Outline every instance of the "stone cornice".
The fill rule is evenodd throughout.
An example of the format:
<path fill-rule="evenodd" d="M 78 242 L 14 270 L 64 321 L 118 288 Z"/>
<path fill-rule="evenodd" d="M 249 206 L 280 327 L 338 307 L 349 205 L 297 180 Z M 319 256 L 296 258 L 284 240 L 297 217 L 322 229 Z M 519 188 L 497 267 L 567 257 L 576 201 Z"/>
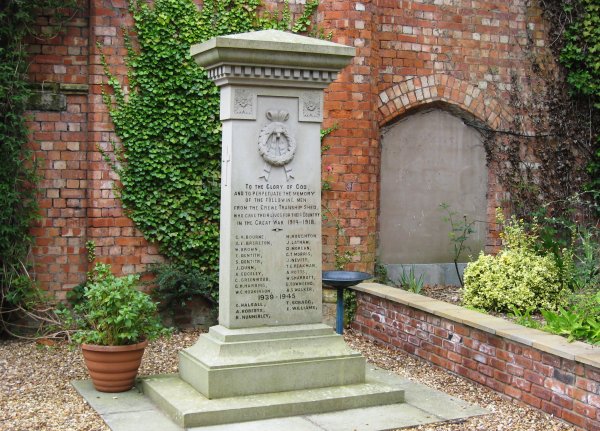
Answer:
<path fill-rule="evenodd" d="M 336 79 L 338 75 L 336 71 L 300 69 L 291 67 L 244 65 L 220 64 L 207 70 L 209 78 L 215 82 L 219 86 L 225 83 L 234 84 L 243 84 L 251 79 L 253 84 L 259 83 L 265 85 L 275 85 L 284 84 L 289 86 L 292 81 L 294 86 L 323 88 Z"/>
<path fill-rule="evenodd" d="M 349 63 L 355 53 L 354 48 L 319 39 L 315 39 L 275 30 L 266 30 L 235 35 L 217 37 L 201 44 L 192 46 L 190 51 L 196 62 L 207 69 L 209 76 L 217 85 L 232 84 L 245 84 L 249 78 L 253 84 L 259 82 L 265 85 L 289 85 L 291 80 L 295 86 L 319 88 L 323 88 L 336 79 L 338 72 Z"/>

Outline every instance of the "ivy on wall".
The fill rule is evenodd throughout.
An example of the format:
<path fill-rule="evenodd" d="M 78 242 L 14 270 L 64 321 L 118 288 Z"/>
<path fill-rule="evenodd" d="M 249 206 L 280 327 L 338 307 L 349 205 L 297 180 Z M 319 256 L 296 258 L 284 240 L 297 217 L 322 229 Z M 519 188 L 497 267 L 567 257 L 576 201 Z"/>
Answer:
<path fill-rule="evenodd" d="M 31 300 L 35 291 L 27 270 L 26 260 L 32 241 L 29 231 L 37 216 L 36 187 L 37 179 L 33 155 L 27 146 L 29 138 L 25 115 L 28 100 L 31 94 L 26 75 L 28 65 L 25 39 L 29 36 L 45 37 L 37 33 L 34 24 L 39 11 L 45 9 L 66 8 L 75 6 L 75 0 L 7 0 L 0 2 L 0 158 L 2 165 L 0 172 L 0 331 L 4 329 L 8 330 L 7 325 L 12 312 Z M 55 15 L 55 25 L 48 29 L 56 32 L 68 16 Z"/>
<path fill-rule="evenodd" d="M 103 94 L 122 145 L 115 146 L 115 159 L 105 156 L 119 176 L 120 184 L 117 191 L 128 214 L 148 240 L 159 244 L 162 252 L 172 263 L 217 275 L 218 264 L 220 185 L 220 150 L 221 132 L 218 90 L 189 55 L 190 46 L 216 36 L 268 28 L 284 29 L 297 32 L 307 32 L 318 1 L 309 1 L 294 22 L 287 1 L 280 12 L 259 13 L 260 0 L 205 0 L 200 10 L 191 0 L 157 0 L 153 2 L 130 0 L 129 5 L 135 21 L 134 29 L 139 47 L 135 50 L 132 42 L 126 34 L 129 89 L 128 95 L 104 60 L 105 71 L 113 94 Z"/>
<path fill-rule="evenodd" d="M 594 97 L 596 109 L 600 109 L 600 0 L 578 0 L 570 2 L 563 2 L 563 9 L 570 17 L 570 23 L 564 33 L 564 43 L 560 57 L 561 61 L 569 71 L 567 79 L 569 83 L 574 89 L 582 94 Z"/>
<path fill-rule="evenodd" d="M 581 155 L 588 160 L 588 170 L 589 178 L 585 188 L 594 198 L 596 205 L 600 205 L 600 134 L 599 130 L 600 110 L 600 0 L 542 0 L 541 4 L 551 25 L 550 37 L 553 42 L 552 47 L 566 70 L 566 80 L 570 88 L 570 99 L 579 106 L 575 109 L 566 109 L 559 107 L 553 110 L 556 115 L 571 119 L 570 132 L 578 135 L 575 143 L 583 141 L 588 143 L 587 150 Z"/>
<path fill-rule="evenodd" d="M 560 59 L 568 71 L 567 81 L 576 92 L 582 95 L 590 97 L 595 110 L 600 112 L 600 0 L 576 0 L 572 2 L 563 2 L 563 10 L 572 17 L 571 22 L 564 34 L 564 45 L 561 52 Z M 591 175 L 591 182 L 588 189 L 598 192 L 600 188 L 600 136 L 597 135 L 595 152 L 588 168 Z"/>
<path fill-rule="evenodd" d="M 600 189 L 598 165 L 600 128 L 599 98 L 592 88 L 598 88 L 599 49 L 598 40 L 598 7 L 600 0 L 540 0 L 539 5 L 543 10 L 548 31 L 548 47 L 536 45 L 530 27 L 523 42 L 515 41 L 522 50 L 521 55 L 529 61 L 529 69 L 524 77 L 513 74 L 509 87 L 509 105 L 515 111 L 507 131 L 486 133 L 485 143 L 489 161 L 495 162 L 498 179 L 509 194 L 503 204 L 510 205 L 513 214 L 528 219 L 534 216 L 558 216 L 592 223 L 598 216 Z M 537 3 L 528 3 L 528 13 L 536 17 L 540 12 Z"/>

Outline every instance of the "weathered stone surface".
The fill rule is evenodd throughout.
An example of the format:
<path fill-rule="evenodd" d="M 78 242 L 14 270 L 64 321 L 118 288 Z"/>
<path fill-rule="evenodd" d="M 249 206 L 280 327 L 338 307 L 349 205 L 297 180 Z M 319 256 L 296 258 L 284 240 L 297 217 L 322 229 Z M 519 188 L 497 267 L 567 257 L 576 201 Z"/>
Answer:
<path fill-rule="evenodd" d="M 226 65 L 236 78 L 235 83 L 228 79 L 213 78 L 221 88 L 221 119 L 223 123 L 223 147 L 221 195 L 220 295 L 219 324 L 180 355 L 180 374 L 183 380 L 210 399 L 363 383 L 366 363 L 360 355 L 350 350 L 333 330 L 322 323 L 321 256 L 320 123 L 322 119 L 322 82 L 315 88 L 297 88 L 296 79 L 314 83 L 311 70 L 327 61 L 317 57 L 314 62 L 306 61 L 314 51 L 322 55 L 337 55 L 349 60 L 352 49 L 328 42 L 272 31 L 265 31 L 214 39 L 193 49 L 197 60 L 210 70 Z M 299 73 L 267 69 L 290 53 L 302 53 L 304 60 L 287 64 Z M 236 63 L 231 50 L 235 51 L 245 62 Z M 265 85 L 265 80 L 277 80 L 277 86 Z M 255 68 L 246 70 L 247 62 L 252 62 Z"/>
<path fill-rule="evenodd" d="M 365 361 L 362 356 L 348 348 L 341 337 L 335 334 L 331 328 L 323 324 L 282 326 L 275 328 L 255 328 L 230 330 L 221 326 L 212 327 L 207 335 L 202 336 L 195 345 L 181 352 L 179 370 L 181 378 L 210 399 L 303 389 L 358 384 L 364 382 L 365 368 Z"/>
<path fill-rule="evenodd" d="M 217 37 L 203 43 L 192 46 L 191 53 L 197 63 L 209 70 L 233 65 L 234 69 L 221 68 L 219 73 L 241 76 L 253 76 L 255 82 L 263 78 L 277 78 L 278 73 L 282 74 L 281 79 L 304 80 L 333 80 L 339 70 L 346 66 L 355 53 L 355 48 L 342 45 L 325 40 L 311 38 L 295 34 L 274 30 L 264 30 L 253 32 Z M 296 71 L 303 69 L 310 73 L 293 76 L 294 72 L 289 76 L 285 76 L 286 66 Z M 215 79 L 219 75 L 210 75 Z"/>
<path fill-rule="evenodd" d="M 349 49 L 329 42 L 318 41 L 278 32 L 269 31 L 216 39 L 193 49 L 198 61 L 210 70 L 221 67 L 223 71 L 210 75 L 221 88 L 221 119 L 223 123 L 221 194 L 219 324 L 200 337 L 196 344 L 180 353 L 179 377 L 166 380 L 147 380 L 144 391 L 181 425 L 187 427 L 296 415 L 403 402 L 404 391 L 389 385 L 366 383 L 365 359 L 346 345 L 342 337 L 322 322 L 321 250 L 320 125 L 322 118 L 322 91 L 317 88 L 327 81 L 319 70 L 301 70 L 297 67 L 318 66 L 327 63 L 320 55 L 341 51 L 346 62 L 350 60 Z M 273 62 L 291 54 L 298 61 L 285 70 L 270 69 Z M 255 67 L 230 63 L 242 59 L 252 62 Z"/>
<path fill-rule="evenodd" d="M 63 94 L 47 91 L 34 91 L 30 96 L 27 102 L 28 109 L 32 110 L 47 111 L 62 111 L 66 110 L 67 102 L 66 96 Z"/>
<path fill-rule="evenodd" d="M 258 394 L 240 397 L 210 400 L 196 391 L 192 387 L 176 376 L 159 376 L 142 380 L 144 393 L 173 418 L 177 424 L 186 428 L 248 421 L 329 412 L 349 409 L 403 403 L 406 383 L 397 378 L 391 379 L 387 373 L 370 371 L 368 379 L 361 384 L 262 394 Z"/>

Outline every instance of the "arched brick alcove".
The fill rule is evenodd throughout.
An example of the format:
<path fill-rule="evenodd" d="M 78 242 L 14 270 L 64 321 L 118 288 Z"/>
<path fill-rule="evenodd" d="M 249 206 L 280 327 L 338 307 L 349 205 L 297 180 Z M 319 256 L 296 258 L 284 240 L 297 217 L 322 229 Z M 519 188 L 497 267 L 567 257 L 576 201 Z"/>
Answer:
<path fill-rule="evenodd" d="M 383 130 L 381 142 L 381 174 L 379 228 L 379 259 L 386 264 L 427 264 L 452 262 L 454 258 L 453 245 L 448 236 L 451 229 L 449 222 L 444 220 L 447 213 L 440 208 L 440 204 L 448 204 L 450 210 L 456 213 L 454 217 L 457 222 L 461 222 L 464 215 L 469 222 L 476 221 L 473 225 L 474 230 L 467 243 L 471 253 L 477 253 L 485 248 L 488 185 L 488 172 L 483 138 L 477 129 L 467 124 L 464 119 L 445 109 L 443 105 L 431 105 L 426 109 L 414 110 L 404 115 L 392 125 Z M 467 257 L 464 253 L 459 260 L 464 262 Z"/>

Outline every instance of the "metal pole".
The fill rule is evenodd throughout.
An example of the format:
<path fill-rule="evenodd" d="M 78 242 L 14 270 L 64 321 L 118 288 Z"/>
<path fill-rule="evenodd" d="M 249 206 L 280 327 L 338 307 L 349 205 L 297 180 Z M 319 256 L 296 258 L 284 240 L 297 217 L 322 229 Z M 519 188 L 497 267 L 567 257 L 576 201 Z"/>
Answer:
<path fill-rule="evenodd" d="M 344 320 L 344 309 L 343 288 L 338 286 L 337 291 L 337 296 L 336 319 L 336 331 L 339 335 L 343 334 Z"/>

